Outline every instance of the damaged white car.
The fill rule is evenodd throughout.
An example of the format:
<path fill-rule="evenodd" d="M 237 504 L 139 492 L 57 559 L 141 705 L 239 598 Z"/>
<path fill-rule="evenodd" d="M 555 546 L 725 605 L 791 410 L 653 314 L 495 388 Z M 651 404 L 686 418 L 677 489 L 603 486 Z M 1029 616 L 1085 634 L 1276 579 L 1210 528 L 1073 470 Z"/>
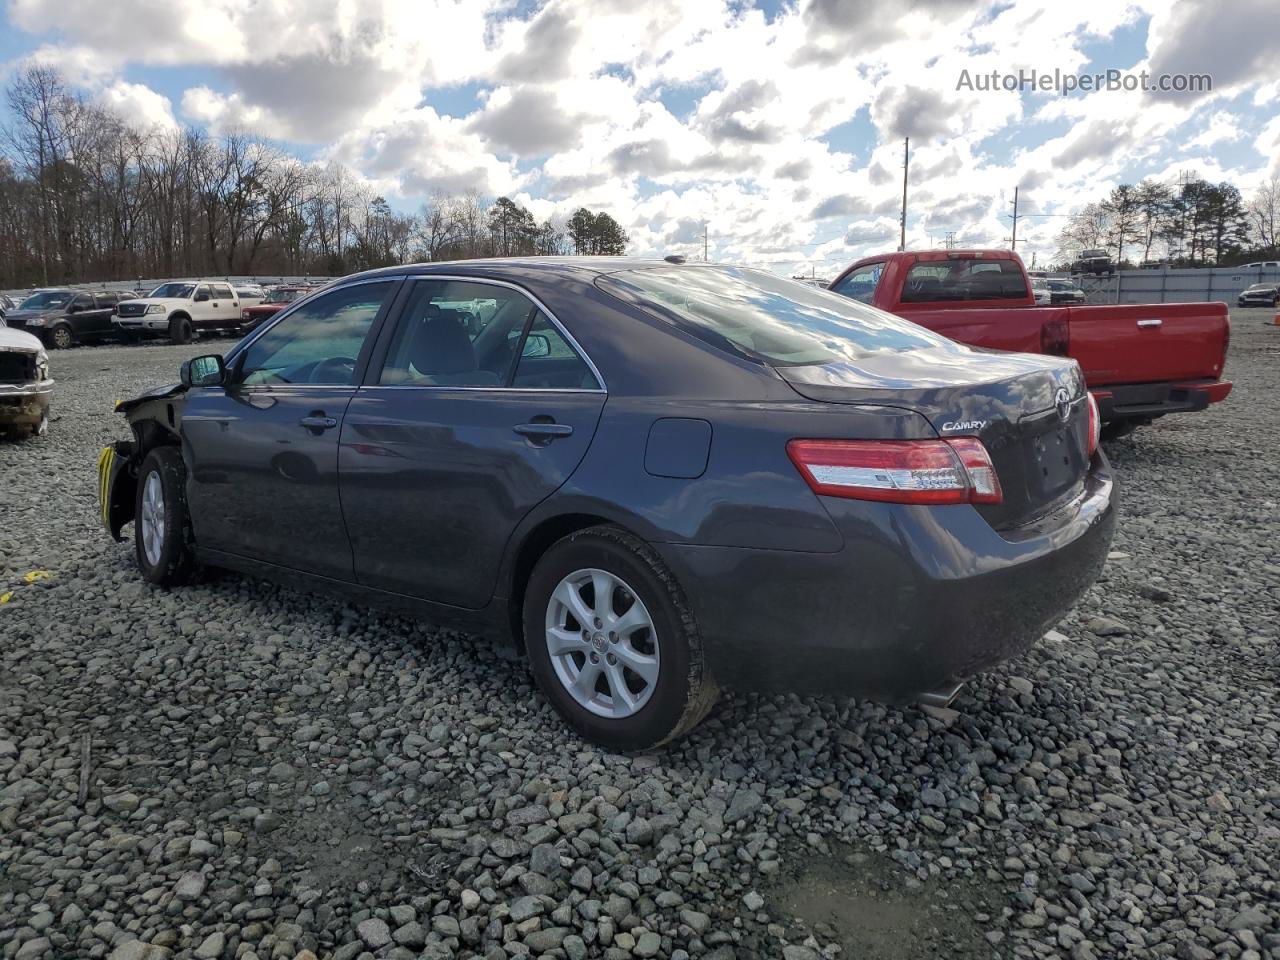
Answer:
<path fill-rule="evenodd" d="M 0 326 L 0 434 L 26 434 L 41 436 L 48 432 L 49 412 L 54 383 L 50 375 L 48 357 L 44 346 L 38 338 L 24 332 Z"/>

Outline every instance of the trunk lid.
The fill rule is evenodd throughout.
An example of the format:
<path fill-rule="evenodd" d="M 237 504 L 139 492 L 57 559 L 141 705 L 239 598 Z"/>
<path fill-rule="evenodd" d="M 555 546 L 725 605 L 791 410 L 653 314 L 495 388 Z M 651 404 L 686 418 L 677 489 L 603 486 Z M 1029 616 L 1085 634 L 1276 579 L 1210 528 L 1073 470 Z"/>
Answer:
<path fill-rule="evenodd" d="M 1105 385 L 1221 378 L 1224 370 L 1229 328 L 1228 308 L 1222 303 L 1173 303 L 1167 304 L 1068 306 L 1070 355 L 1079 362 L 1090 386 L 1096 389 Z"/>
<path fill-rule="evenodd" d="M 874 353 L 856 361 L 774 367 L 779 375 L 800 395 L 819 402 L 880 405 L 909 409 L 924 415 L 941 437 L 975 436 L 982 440 L 994 463 L 1003 493 L 1002 503 L 975 506 L 995 529 L 1008 529 L 1032 522 L 1082 492 L 1090 464 L 1087 452 L 1089 426 L 1083 376 L 1075 361 L 1045 356 L 991 352 L 950 345 L 946 348 Z"/>

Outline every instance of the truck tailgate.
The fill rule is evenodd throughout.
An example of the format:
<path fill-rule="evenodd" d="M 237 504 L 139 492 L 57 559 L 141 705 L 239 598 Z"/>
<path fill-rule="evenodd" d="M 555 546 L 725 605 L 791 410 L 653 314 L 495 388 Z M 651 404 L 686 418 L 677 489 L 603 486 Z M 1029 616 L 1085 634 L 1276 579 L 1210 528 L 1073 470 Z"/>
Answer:
<path fill-rule="evenodd" d="M 1173 304 L 1105 305 L 1054 308 L 1068 311 L 1070 355 L 1079 362 L 1091 389 L 1113 384 L 1168 382 L 1219 378 L 1223 372 L 1229 329 L 1228 307 L 1223 303 L 1181 303 Z"/>

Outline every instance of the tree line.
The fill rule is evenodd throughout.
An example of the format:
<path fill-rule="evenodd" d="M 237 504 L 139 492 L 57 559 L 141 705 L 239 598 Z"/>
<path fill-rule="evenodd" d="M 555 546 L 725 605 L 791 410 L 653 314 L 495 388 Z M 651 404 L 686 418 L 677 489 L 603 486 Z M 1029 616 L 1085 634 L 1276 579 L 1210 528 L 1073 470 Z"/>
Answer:
<path fill-rule="evenodd" d="M 398 212 L 345 166 L 308 164 L 267 141 L 238 132 L 217 138 L 197 129 L 142 130 L 83 98 L 52 67 L 31 66 L 17 74 L 5 90 L 9 116 L 0 141 L 0 288 L 156 277 L 215 275 L 333 275 L 408 262 L 504 256 L 625 253 L 629 237 L 610 214 L 579 208 L 566 220 L 537 220 L 528 210 L 505 196 L 492 201 L 476 192 L 434 194 L 414 213 Z"/>
<path fill-rule="evenodd" d="M 1270 178 L 1247 201 L 1238 188 L 1227 182 L 1215 183 L 1190 175 L 1170 184 L 1147 178 L 1137 184 L 1120 184 L 1100 201 L 1089 204 L 1071 217 L 1057 238 L 1059 262 L 1069 264 L 1084 249 L 1106 250 L 1118 265 L 1157 261 L 1176 267 L 1233 266 L 1256 260 L 1280 259 L 1280 176 Z"/>

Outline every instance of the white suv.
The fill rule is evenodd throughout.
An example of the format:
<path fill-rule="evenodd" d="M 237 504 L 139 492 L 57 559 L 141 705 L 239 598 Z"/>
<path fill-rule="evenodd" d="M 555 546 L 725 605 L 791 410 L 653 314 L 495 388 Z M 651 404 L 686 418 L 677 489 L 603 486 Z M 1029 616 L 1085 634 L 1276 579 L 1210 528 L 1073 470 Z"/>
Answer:
<path fill-rule="evenodd" d="M 240 322 L 240 300 L 229 283 L 216 281 L 176 281 L 162 284 L 144 298 L 122 301 L 117 305 L 113 323 L 120 332 L 126 335 L 163 334 L 174 343 L 189 343 L 196 331 L 237 328 Z"/>

